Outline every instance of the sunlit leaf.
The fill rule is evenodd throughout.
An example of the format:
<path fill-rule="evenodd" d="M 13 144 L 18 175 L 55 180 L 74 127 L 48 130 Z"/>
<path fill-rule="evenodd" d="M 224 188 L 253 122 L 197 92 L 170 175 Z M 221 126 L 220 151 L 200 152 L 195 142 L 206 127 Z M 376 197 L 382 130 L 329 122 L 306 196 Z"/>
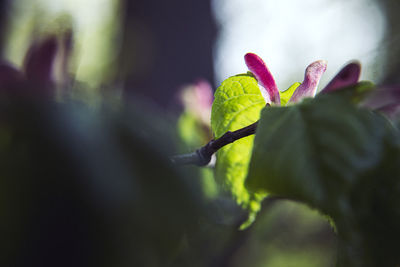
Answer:
<path fill-rule="evenodd" d="M 294 92 L 300 84 L 299 82 L 296 82 L 287 89 L 287 90 L 280 92 L 280 98 L 282 107 L 283 106 L 285 106 L 290 99 Z"/>
<path fill-rule="evenodd" d="M 228 131 L 234 131 L 247 126 L 255 122 L 259 119 L 261 109 L 265 106 L 265 101 L 260 92 L 256 79 L 252 75 L 244 74 L 231 77 L 224 81 L 215 93 L 215 99 L 212 107 L 211 124 L 213 132 L 216 138 L 220 137 Z M 239 204 L 253 211 L 259 210 L 258 201 L 254 202 L 255 196 L 250 196 L 244 185 L 244 180 L 247 174 L 248 166 L 253 145 L 254 136 L 250 136 L 241 139 L 220 149 L 217 154 L 216 173 L 217 178 L 232 194 Z"/>

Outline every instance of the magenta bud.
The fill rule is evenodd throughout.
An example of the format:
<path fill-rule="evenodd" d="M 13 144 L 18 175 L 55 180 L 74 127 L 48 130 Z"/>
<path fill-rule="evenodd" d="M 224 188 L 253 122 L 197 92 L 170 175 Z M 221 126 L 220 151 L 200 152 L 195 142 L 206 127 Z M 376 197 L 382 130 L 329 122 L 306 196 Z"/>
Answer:
<path fill-rule="evenodd" d="M 22 73 L 16 68 L 10 64 L 6 62 L 0 62 L 0 91 L 5 91 L 15 87 L 20 84 L 23 80 L 23 73 Z"/>
<path fill-rule="evenodd" d="M 264 62 L 260 57 L 253 53 L 247 53 L 244 57 L 246 65 L 256 78 L 260 86 L 260 89 L 263 96 L 267 103 L 271 103 L 271 102 L 275 104 L 280 105 L 280 98 L 279 91 L 272 75 Z"/>
<path fill-rule="evenodd" d="M 355 61 L 348 64 L 339 71 L 339 72 L 328 84 L 321 92 L 322 94 L 327 93 L 338 90 L 338 89 L 349 86 L 357 84 L 359 80 L 360 75 L 361 71 L 361 66 L 359 62 Z"/>
<path fill-rule="evenodd" d="M 321 78 L 327 67 L 327 62 L 324 60 L 319 60 L 312 63 L 306 68 L 304 80 L 301 84 L 295 91 L 289 101 L 290 102 L 297 102 L 306 97 L 314 97 L 316 93 L 317 87 Z"/>
<path fill-rule="evenodd" d="M 392 119 L 399 117 L 400 113 L 400 86 L 385 86 L 379 88 L 375 90 L 363 101 L 359 104 L 362 106 L 370 109 L 377 110 L 383 113 L 387 116 Z"/>
<path fill-rule="evenodd" d="M 47 90 L 52 90 L 46 87 L 52 84 L 53 80 L 52 73 L 53 75 L 53 65 L 56 55 L 58 47 L 57 40 L 55 36 L 50 36 L 45 39 L 38 42 L 33 43 L 30 48 L 25 58 L 24 65 L 25 74 L 27 79 L 37 85 L 37 89 L 41 89 L 44 93 L 48 93 L 52 94 L 52 92 L 47 92 Z"/>

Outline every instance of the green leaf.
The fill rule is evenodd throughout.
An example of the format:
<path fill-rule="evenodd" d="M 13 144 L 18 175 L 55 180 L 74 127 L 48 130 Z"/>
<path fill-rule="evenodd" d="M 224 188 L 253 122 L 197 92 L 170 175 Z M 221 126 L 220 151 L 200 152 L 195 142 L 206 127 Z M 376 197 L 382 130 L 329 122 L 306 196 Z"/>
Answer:
<path fill-rule="evenodd" d="M 339 238 L 339 266 L 378 266 L 383 258 L 388 264 L 382 266 L 394 266 L 400 260 L 393 248 L 400 237 L 400 212 L 398 208 L 400 201 L 400 149 L 399 134 L 385 118 L 370 111 L 357 108 L 348 98 L 333 94 L 328 94 L 288 107 L 269 107 L 263 109 L 257 131 L 246 186 L 254 192 L 267 192 L 278 196 L 301 201 L 332 217 L 337 227 Z"/>
<path fill-rule="evenodd" d="M 358 175 L 381 158 L 381 142 L 385 135 L 386 124 L 381 117 L 365 110 L 361 110 L 341 98 L 332 96 L 324 96 L 311 100 L 305 101 L 300 104 L 284 108 L 274 107 L 264 108 L 257 132 L 253 154 L 253 158 L 247 184 L 253 190 L 263 189 L 278 194 L 305 201 L 320 206 L 324 204 L 329 205 L 329 198 L 337 195 L 357 181 Z"/>
<path fill-rule="evenodd" d="M 280 93 L 281 106 L 283 106 L 287 105 L 287 104 L 294 92 L 301 83 L 297 82 L 292 85 L 286 90 L 281 92 Z"/>
<path fill-rule="evenodd" d="M 257 81 L 252 75 L 244 74 L 231 77 L 225 80 L 215 92 L 215 99 L 212 107 L 211 124 L 215 138 L 218 138 L 228 131 L 234 131 L 247 126 L 255 122 L 259 119 L 261 109 L 266 105 L 265 101 L 261 94 Z M 251 196 L 244 186 L 244 181 L 246 177 L 252 149 L 254 136 L 248 136 L 226 146 L 219 150 L 217 154 L 216 171 L 216 177 L 232 194 L 239 204 L 251 211 L 257 211 L 259 208 L 259 201 L 262 196 Z"/>

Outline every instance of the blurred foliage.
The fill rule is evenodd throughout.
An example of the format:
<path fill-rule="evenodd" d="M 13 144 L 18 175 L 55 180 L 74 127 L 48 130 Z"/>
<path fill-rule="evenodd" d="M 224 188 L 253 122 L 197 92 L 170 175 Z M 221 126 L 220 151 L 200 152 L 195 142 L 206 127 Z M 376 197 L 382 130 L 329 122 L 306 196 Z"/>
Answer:
<path fill-rule="evenodd" d="M 332 229 L 325 219 L 317 211 L 313 210 L 306 206 L 292 201 L 267 198 L 263 204 L 263 208 L 252 226 L 248 229 L 248 236 L 242 246 L 232 260 L 232 266 L 240 266 L 291 267 L 313 267 L 332 266 L 335 261 L 336 253 L 336 239 Z"/>
<path fill-rule="evenodd" d="M 191 113 L 186 111 L 180 115 L 179 119 L 177 123 L 177 129 L 180 137 L 182 141 L 182 146 L 181 153 L 192 151 L 200 147 L 210 139 L 210 129 L 199 120 L 198 117 Z M 214 179 L 214 173 L 213 169 L 209 168 L 202 168 L 200 169 L 196 168 L 195 172 L 199 172 L 202 182 L 204 192 L 207 196 L 211 198 L 215 197 L 218 193 L 218 189 Z"/>
<path fill-rule="evenodd" d="M 83 105 L 78 103 L 57 104 L 45 101 L 3 101 L 0 106 L 7 116 L 2 122 L 2 136 L 7 136 L 1 148 L 1 160 L 5 167 L 1 169 L 2 207 L 2 233 L 4 245 L 11 243 L 3 253 L 10 266 L 125 266 L 129 261 L 130 265 L 149 266 L 159 266 L 171 261 L 178 250 L 185 231 L 195 226 L 201 211 L 201 195 L 194 183 L 174 169 L 161 151 L 172 148 L 171 141 L 163 126 L 163 135 L 158 135 L 142 116 L 135 116 L 132 110 L 124 109 L 111 113 L 105 108 L 97 111 L 89 110 Z"/>
<path fill-rule="evenodd" d="M 185 153 L 192 151 L 200 147 L 210 140 L 212 137 L 210 126 L 210 120 L 211 106 L 213 99 L 211 86 L 205 81 L 199 81 L 193 84 L 182 87 L 179 98 L 184 110 L 180 115 L 177 122 L 177 132 L 181 140 L 180 147 L 180 152 Z M 204 194 L 211 199 L 217 196 L 219 192 L 219 189 L 214 179 L 214 172 L 212 168 L 193 168 L 193 173 L 198 173 L 202 186 Z"/>
<path fill-rule="evenodd" d="M 83 2 L 79 1 L 63 0 L 59 1 L 39 0 L 28 1 L 26 0 L 17 0 L 10 3 L 10 18 L 4 54 L 5 58 L 17 65 L 22 65 L 24 53 L 29 46 L 31 41 L 43 36 L 50 34 L 56 34 L 61 35 L 68 31 L 72 30 L 74 34 L 73 41 L 74 50 L 70 57 L 71 65 L 69 70 L 79 80 L 89 85 L 91 89 L 95 91 L 101 84 L 112 82 L 116 75 L 115 61 L 118 54 L 120 35 L 120 25 L 121 21 L 117 19 L 120 11 L 120 1 L 112 0 L 108 0 L 94 1 L 90 0 Z"/>
<path fill-rule="evenodd" d="M 399 153 L 398 132 L 380 115 L 354 107 L 345 98 L 360 102 L 373 86 L 367 83 L 342 91 L 343 95 L 327 96 L 285 108 L 263 109 L 248 181 L 252 189 L 271 192 L 272 196 L 262 200 L 244 187 L 254 137 L 247 137 L 218 151 L 216 175 L 235 199 L 219 188 L 214 179 L 214 169 L 171 165 L 170 155 L 191 151 L 205 144 L 212 138 L 207 107 L 194 88 L 188 97 L 192 102 L 187 104 L 178 120 L 136 96 L 128 101 L 121 95 L 121 85 L 114 83 L 120 36 L 119 1 L 105 1 L 96 13 L 81 1 L 66 1 L 71 10 L 48 10 L 43 1 L 19 1 L 14 2 L 14 8 L 5 56 L 22 68 L 18 70 L 6 64 L 0 64 L 0 200 L 1 266 L 291 266 L 332 266 L 336 260 L 336 246 L 339 245 L 339 264 L 345 266 L 393 266 L 398 260 L 396 242 L 399 238 Z M 248 125 L 257 120 L 265 103 L 252 75 L 237 75 L 226 80 L 217 91 L 212 122 L 215 137 Z M 248 213 L 243 207 L 251 209 L 250 220 L 254 219 L 254 211 L 260 211 L 257 220 L 249 226 Z M 328 218 L 320 213 L 331 215 L 336 225 L 338 236 L 334 234 Z M 281 94 L 283 101 L 288 99 L 298 83 Z M 217 108 L 226 104 L 235 115 L 231 117 Z M 283 200 L 273 195 L 305 202 L 319 211 L 293 201 Z M 240 97 L 251 94 L 250 101 Z M 248 227 L 244 230 L 237 230 L 243 225 Z M 87 19 L 93 27 L 84 24 Z"/>

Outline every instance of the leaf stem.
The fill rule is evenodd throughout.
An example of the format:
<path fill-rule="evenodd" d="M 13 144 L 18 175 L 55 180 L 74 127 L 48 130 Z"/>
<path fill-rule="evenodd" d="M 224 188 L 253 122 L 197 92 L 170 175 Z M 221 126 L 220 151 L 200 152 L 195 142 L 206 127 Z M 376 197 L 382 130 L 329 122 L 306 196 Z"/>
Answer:
<path fill-rule="evenodd" d="M 185 165 L 192 164 L 199 166 L 204 166 L 208 164 L 211 160 L 212 155 L 216 152 L 221 148 L 240 139 L 255 133 L 257 127 L 258 121 L 245 127 L 232 132 L 230 130 L 217 139 L 212 140 L 204 146 L 191 153 L 180 155 L 176 155 L 171 158 L 171 161 L 175 164 Z"/>

